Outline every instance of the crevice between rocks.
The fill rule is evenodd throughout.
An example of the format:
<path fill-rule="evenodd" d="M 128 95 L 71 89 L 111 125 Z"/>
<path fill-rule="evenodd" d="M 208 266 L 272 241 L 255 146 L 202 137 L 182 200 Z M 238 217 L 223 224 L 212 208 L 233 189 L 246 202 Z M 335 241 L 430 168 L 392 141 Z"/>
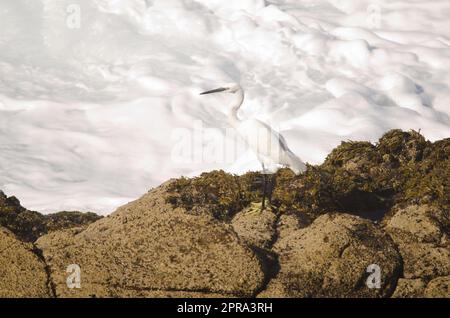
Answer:
<path fill-rule="evenodd" d="M 280 268 L 277 254 L 271 251 L 254 246 L 249 247 L 253 250 L 256 256 L 260 262 L 264 275 L 264 279 L 260 287 L 252 294 L 252 298 L 255 298 L 261 293 L 267 289 L 267 287 L 272 280 L 274 278 L 278 275 Z"/>
<path fill-rule="evenodd" d="M 51 271 L 50 267 L 47 263 L 43 254 L 42 250 L 38 248 L 34 243 L 32 251 L 44 265 L 44 269 L 46 273 L 47 279 L 46 283 L 48 291 L 52 299 L 53 298 L 57 298 L 56 293 L 56 286 L 53 281 L 51 277 Z"/>
<path fill-rule="evenodd" d="M 279 238 L 279 222 L 281 217 L 281 213 L 277 210 L 273 210 L 276 217 L 273 223 L 274 234 L 271 239 L 266 249 L 261 248 L 256 246 L 250 246 L 250 247 L 257 257 L 261 264 L 264 275 L 264 279 L 262 284 L 254 293 L 251 297 L 255 298 L 261 293 L 265 291 L 270 283 L 278 274 L 280 270 L 279 258 L 278 254 L 273 251 L 272 252 L 272 248 Z"/>
<path fill-rule="evenodd" d="M 404 263 L 403 256 L 400 251 L 400 249 L 397 243 L 395 242 L 390 234 L 382 228 L 380 229 L 389 237 L 393 244 L 399 256 L 400 265 L 398 271 L 398 272 L 392 274 L 397 276 L 397 278 L 393 283 L 391 287 L 387 292 L 386 294 L 386 298 L 391 298 L 392 296 L 395 292 L 398 286 L 398 283 L 399 279 L 404 278 Z"/>

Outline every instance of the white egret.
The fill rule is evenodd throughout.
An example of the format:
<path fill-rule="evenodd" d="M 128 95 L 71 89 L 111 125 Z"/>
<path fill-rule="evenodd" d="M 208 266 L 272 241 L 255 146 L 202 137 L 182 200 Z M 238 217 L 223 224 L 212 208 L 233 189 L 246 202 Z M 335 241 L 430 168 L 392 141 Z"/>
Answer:
<path fill-rule="evenodd" d="M 263 194 L 262 209 L 265 209 L 265 204 L 267 181 L 266 174 L 275 172 L 280 167 L 288 167 L 297 174 L 303 172 L 306 168 L 306 164 L 290 150 L 283 136 L 271 128 L 268 124 L 256 119 L 239 119 L 238 112 L 244 100 L 244 92 L 240 85 L 236 84 L 230 84 L 222 87 L 204 92 L 199 95 L 218 93 L 227 93 L 233 96 L 227 114 L 229 123 L 235 128 L 237 132 L 243 139 L 246 143 L 255 153 L 262 166 L 262 172 L 264 176 L 264 187 Z"/>

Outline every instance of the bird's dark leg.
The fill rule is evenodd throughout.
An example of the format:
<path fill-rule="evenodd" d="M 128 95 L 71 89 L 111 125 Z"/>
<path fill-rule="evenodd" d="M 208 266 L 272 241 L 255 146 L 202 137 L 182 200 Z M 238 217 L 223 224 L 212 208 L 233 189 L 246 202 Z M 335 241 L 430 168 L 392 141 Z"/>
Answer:
<path fill-rule="evenodd" d="M 269 190 L 268 199 L 270 204 L 272 204 L 272 195 L 276 185 L 276 172 L 275 174 L 271 174 Z"/>
<path fill-rule="evenodd" d="M 267 190 L 267 177 L 264 164 L 262 164 L 263 170 L 263 196 L 262 200 L 261 211 L 264 211 L 265 209 L 265 202 Z"/>

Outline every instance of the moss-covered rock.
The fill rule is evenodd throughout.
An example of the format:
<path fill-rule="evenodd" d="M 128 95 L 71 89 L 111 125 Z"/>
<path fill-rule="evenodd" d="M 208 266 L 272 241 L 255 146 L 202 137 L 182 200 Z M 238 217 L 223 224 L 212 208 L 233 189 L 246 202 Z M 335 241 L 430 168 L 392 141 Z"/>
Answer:
<path fill-rule="evenodd" d="M 0 226 L 3 226 L 7 228 L 11 231 L 20 239 L 27 242 L 33 242 L 41 236 L 49 232 L 72 227 L 86 225 L 102 218 L 94 213 L 68 212 L 62 212 L 46 215 L 34 211 L 30 211 L 23 207 L 21 205 L 19 201 L 16 197 L 8 197 L 0 190 Z"/>
<path fill-rule="evenodd" d="M 218 220 L 230 220 L 239 211 L 251 203 L 251 201 L 259 197 L 259 194 L 255 186 L 257 180 L 261 178 L 260 174 L 256 173 L 250 173 L 241 177 L 229 174 L 222 171 L 212 171 L 214 172 L 204 173 L 200 176 L 192 179 L 182 178 L 176 180 L 170 184 L 168 201 L 176 206 L 181 206 L 191 213 L 195 215 L 206 213 L 211 215 Z"/>
<path fill-rule="evenodd" d="M 90 212 L 66 211 L 50 214 L 45 216 L 45 222 L 47 229 L 47 233 L 53 231 L 75 227 L 84 226 L 94 222 L 102 218 L 102 217 L 94 213 Z"/>
<path fill-rule="evenodd" d="M 388 132 L 380 138 L 377 147 L 378 152 L 385 160 L 390 162 L 395 166 L 422 161 L 426 149 L 431 145 L 419 132 L 413 131 L 406 132 L 396 129 Z"/>
<path fill-rule="evenodd" d="M 311 220 L 320 215 L 332 210 L 339 210 L 338 205 L 332 185 L 332 175 L 319 167 L 308 165 L 306 171 L 297 177 L 291 170 L 287 169 L 280 170 L 276 175 L 277 181 L 276 186 L 273 192 L 273 204 L 283 212 L 289 212 L 294 211 L 303 215 Z"/>
<path fill-rule="evenodd" d="M 380 220 L 393 205 L 428 204 L 447 208 L 450 204 L 450 138 L 432 143 L 426 140 L 419 132 L 411 131 L 392 130 L 386 133 L 375 145 L 368 142 L 357 142 L 349 141 L 343 142 L 330 153 L 323 164 L 318 166 L 309 165 L 304 173 L 296 175 L 289 169 L 280 169 L 275 175 L 275 180 L 269 192 L 274 207 L 281 213 L 296 213 L 312 221 L 319 216 L 331 211 L 353 214 L 374 220 Z M 213 171 L 192 179 L 179 179 L 174 183 L 170 199 L 172 204 L 183 207 L 194 213 L 206 210 L 220 220 L 229 220 L 238 212 L 253 202 L 261 200 L 262 192 L 261 174 L 253 172 L 240 176 L 231 175 L 221 171 Z"/>

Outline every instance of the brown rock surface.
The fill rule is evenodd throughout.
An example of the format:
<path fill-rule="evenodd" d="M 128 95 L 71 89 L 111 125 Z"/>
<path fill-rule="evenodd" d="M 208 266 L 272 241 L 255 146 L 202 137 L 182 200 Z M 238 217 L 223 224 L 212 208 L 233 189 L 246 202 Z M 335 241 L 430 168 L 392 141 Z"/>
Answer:
<path fill-rule="evenodd" d="M 449 223 L 448 211 L 441 208 L 435 207 L 428 205 L 411 205 L 403 208 L 394 207 L 392 214 L 385 222 L 385 228 L 394 240 L 398 247 L 403 259 L 404 277 L 408 279 L 422 278 L 427 279 L 432 279 L 436 277 L 450 275 L 450 267 Z"/>
<path fill-rule="evenodd" d="M 450 276 L 445 276 L 443 277 L 439 277 L 434 279 L 429 282 L 424 292 L 425 297 L 434 298 L 450 298 Z"/>
<path fill-rule="evenodd" d="M 448 212 L 442 209 L 428 205 L 412 205 L 402 208 L 393 207 L 393 216 L 388 219 L 386 223 L 386 229 L 397 243 L 425 243 L 444 244 L 448 243 L 448 227 L 450 222 Z"/>
<path fill-rule="evenodd" d="M 235 215 L 231 223 L 235 231 L 244 242 L 250 246 L 255 246 L 261 248 L 270 248 L 276 235 L 276 229 L 277 215 L 269 208 L 267 208 L 263 211 L 261 211 L 261 204 L 254 204 Z"/>
<path fill-rule="evenodd" d="M 48 278 L 46 272 L 45 265 L 34 252 L 31 244 L 19 241 L 10 231 L 0 226 L 0 297 L 30 297 L 34 298 L 39 297 L 49 297 L 51 293 L 50 289 L 47 283 Z"/>
<path fill-rule="evenodd" d="M 143 196 L 143 197 L 120 208 L 112 215 L 90 225 L 86 230 L 79 232 L 75 229 L 51 233 L 39 239 L 37 243 L 51 269 L 51 276 L 56 288 L 57 296 L 95 296 L 110 297 L 172 292 L 176 294 L 185 292 L 192 293 L 252 296 L 262 285 L 265 277 L 259 259 L 246 245 L 242 245 L 231 227 L 206 215 L 191 215 L 181 208 L 173 209 L 165 200 L 167 183 Z M 66 285 L 66 267 L 71 264 L 78 264 L 81 269 L 81 289 L 68 289 Z"/>
<path fill-rule="evenodd" d="M 445 247 L 437 247 L 432 244 L 411 244 L 399 245 L 399 249 L 403 259 L 404 267 L 404 278 L 423 278 L 430 279 L 441 276 L 450 275 L 450 250 Z"/>
<path fill-rule="evenodd" d="M 391 296 L 394 298 L 418 298 L 423 297 L 423 293 L 425 289 L 426 285 L 425 281 L 421 279 L 404 279 L 402 278 L 398 280 L 397 286 L 393 295 Z"/>
<path fill-rule="evenodd" d="M 276 243 L 273 250 L 279 254 L 280 271 L 276 278 L 271 281 L 267 289 L 259 296 L 264 297 L 381 297 L 390 295 L 400 273 L 401 262 L 400 257 L 391 239 L 369 221 L 354 216 L 339 214 L 327 214 L 316 219 L 311 226 L 303 229 L 298 229 Z M 367 267 L 372 264 L 377 264 L 381 267 L 382 289 L 369 289 L 365 283 L 368 276 L 366 272 Z"/>

